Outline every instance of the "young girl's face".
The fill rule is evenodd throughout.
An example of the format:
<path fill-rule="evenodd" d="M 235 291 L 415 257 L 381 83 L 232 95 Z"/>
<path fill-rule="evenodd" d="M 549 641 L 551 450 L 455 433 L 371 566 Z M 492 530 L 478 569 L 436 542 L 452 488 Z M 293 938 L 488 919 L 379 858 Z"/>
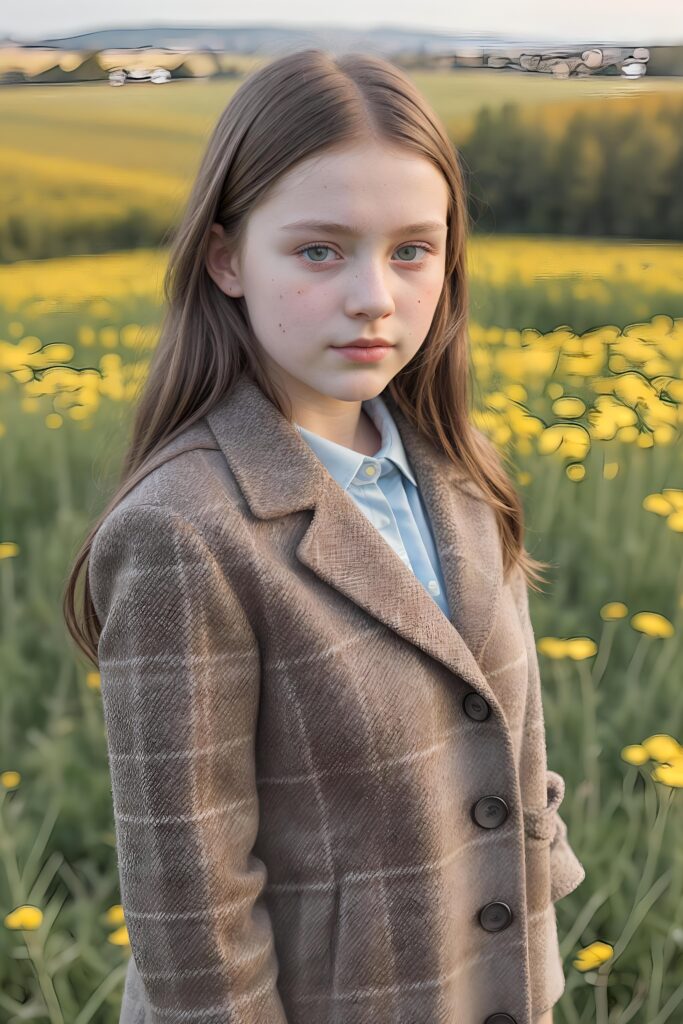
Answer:
<path fill-rule="evenodd" d="M 291 398 L 295 409 L 301 406 L 336 412 L 340 404 L 374 398 L 415 354 L 427 336 L 444 282 L 445 246 L 447 236 L 448 190 L 444 177 L 428 159 L 374 141 L 327 152 L 301 162 L 278 181 L 269 194 L 249 215 L 244 243 L 239 257 L 222 249 L 220 225 L 213 225 L 207 265 L 215 282 L 229 295 L 244 297 L 253 330 L 262 347 L 269 368 Z M 351 361 L 335 348 L 361 338 L 383 338 L 393 346 L 376 362 Z"/>

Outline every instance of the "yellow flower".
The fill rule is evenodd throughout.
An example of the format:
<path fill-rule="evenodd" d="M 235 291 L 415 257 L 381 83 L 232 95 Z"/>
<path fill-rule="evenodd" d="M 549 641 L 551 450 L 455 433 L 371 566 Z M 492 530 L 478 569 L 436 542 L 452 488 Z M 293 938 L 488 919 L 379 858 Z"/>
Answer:
<path fill-rule="evenodd" d="M 674 788 L 683 788 L 683 758 L 678 758 L 673 764 L 659 764 L 651 773 L 651 778 L 656 782 L 660 782 Z"/>
<path fill-rule="evenodd" d="M 584 466 L 580 464 L 572 464 L 566 467 L 566 474 L 569 479 L 573 481 L 578 481 L 584 479 L 586 474 L 586 471 Z"/>
<path fill-rule="evenodd" d="M 574 660 L 583 660 L 596 654 L 597 650 L 597 645 L 591 638 L 585 637 L 574 637 L 566 640 L 567 655 Z"/>
<path fill-rule="evenodd" d="M 121 946 L 130 945 L 130 942 L 127 929 L 125 924 L 108 935 L 108 941 L 113 944 Z"/>
<path fill-rule="evenodd" d="M 642 502 L 642 507 L 646 510 L 661 516 L 667 516 L 671 514 L 672 510 L 672 506 L 668 500 L 660 493 L 653 493 L 646 495 Z"/>
<path fill-rule="evenodd" d="M 602 606 L 600 610 L 600 614 L 603 620 L 609 621 L 619 619 L 625 617 L 628 612 L 627 606 L 621 602 L 611 602 Z"/>
<path fill-rule="evenodd" d="M 108 923 L 114 925 L 114 924 L 119 925 L 124 923 L 124 914 L 122 904 L 115 904 L 107 909 L 105 917 Z"/>
<path fill-rule="evenodd" d="M 96 690 L 100 689 L 101 685 L 101 680 L 100 673 L 96 671 L 89 671 L 86 676 L 86 685 L 90 688 Z"/>
<path fill-rule="evenodd" d="M 583 972 L 596 969 L 613 957 L 614 947 L 611 945 L 601 941 L 595 941 L 588 946 L 581 949 L 578 953 L 576 958 L 573 962 L 573 966 Z"/>
<path fill-rule="evenodd" d="M 540 652 L 553 659 L 560 659 L 567 656 L 566 645 L 565 641 L 559 638 L 551 637 L 542 637 L 537 642 L 537 650 Z"/>
<path fill-rule="evenodd" d="M 4 922 L 5 926 L 9 929 L 18 930 L 35 930 L 39 928 L 43 919 L 42 911 L 37 907 L 30 905 L 21 905 L 5 917 Z"/>
<path fill-rule="evenodd" d="M 21 776 L 19 772 L 11 770 L 7 770 L 0 774 L 0 784 L 7 789 L 12 789 L 17 787 L 21 780 Z"/>
<path fill-rule="evenodd" d="M 631 624 L 633 628 L 645 634 L 653 637 L 662 638 L 671 637 L 674 632 L 674 628 L 671 622 L 663 616 L 657 613 L 651 612 L 641 612 L 634 615 L 631 620 Z"/>
<path fill-rule="evenodd" d="M 648 752 L 642 744 L 633 744 L 625 747 L 621 750 L 621 758 L 628 763 L 638 766 L 643 764 L 651 758 Z"/>
<path fill-rule="evenodd" d="M 19 546 L 13 542 L 0 542 L 0 559 L 15 557 L 19 552 Z"/>
<path fill-rule="evenodd" d="M 647 752 L 649 757 L 660 762 L 668 762 L 673 758 L 679 757 L 683 755 L 683 749 L 676 739 L 668 734 L 655 734 L 642 741 L 642 746 Z"/>
<path fill-rule="evenodd" d="M 671 488 L 662 488 L 662 494 L 664 497 L 670 504 L 673 508 L 679 511 L 683 510 L 683 489 Z"/>
<path fill-rule="evenodd" d="M 521 384 L 514 382 L 505 386 L 503 390 L 508 397 L 514 401 L 523 402 L 527 400 L 527 391 Z"/>
<path fill-rule="evenodd" d="M 552 406 L 552 410 L 557 416 L 570 418 L 582 415 L 586 409 L 584 402 L 580 398 L 566 396 L 556 399 Z"/>
<path fill-rule="evenodd" d="M 563 457 L 574 459 L 584 459 L 589 452 L 591 444 L 590 436 L 583 426 L 575 423 L 557 423 L 545 428 L 538 441 L 538 450 L 540 454 L 551 454 L 556 453 Z"/>
<path fill-rule="evenodd" d="M 667 526 L 672 530 L 676 532 L 683 532 L 683 510 L 679 510 L 669 515 L 666 521 Z"/>
<path fill-rule="evenodd" d="M 575 660 L 581 660 L 593 656 L 597 651 L 597 646 L 591 638 L 585 637 L 575 637 L 564 639 L 553 637 L 542 637 L 537 642 L 537 650 L 550 658 L 557 659 L 569 657 Z"/>

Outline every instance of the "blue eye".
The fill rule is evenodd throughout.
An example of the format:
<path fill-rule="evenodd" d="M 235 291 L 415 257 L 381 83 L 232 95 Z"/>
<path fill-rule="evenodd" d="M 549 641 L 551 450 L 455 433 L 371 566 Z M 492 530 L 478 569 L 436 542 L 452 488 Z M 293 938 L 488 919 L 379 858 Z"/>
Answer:
<path fill-rule="evenodd" d="M 415 244 L 411 244 L 400 247 L 397 251 L 409 249 L 421 249 L 425 252 L 431 251 L 425 246 Z M 416 262 L 415 260 L 411 260 L 407 262 Z"/>
<path fill-rule="evenodd" d="M 326 250 L 331 251 L 330 247 L 322 245 L 312 245 L 298 251 L 302 254 L 306 252 L 316 251 L 317 249 L 318 252 Z M 324 262 L 317 260 L 313 260 L 313 262 Z"/>
<path fill-rule="evenodd" d="M 307 252 L 335 251 L 329 245 L 315 243 L 304 247 L 297 251 L 297 255 L 303 256 Z M 408 250 L 421 250 L 427 254 L 432 252 L 431 247 L 421 244 L 412 244 L 399 247 L 396 252 Z M 327 262 L 323 259 L 311 259 L 304 262 L 322 263 Z M 412 260 L 402 260 L 399 262 L 413 263 L 422 262 L 424 261 Z"/>

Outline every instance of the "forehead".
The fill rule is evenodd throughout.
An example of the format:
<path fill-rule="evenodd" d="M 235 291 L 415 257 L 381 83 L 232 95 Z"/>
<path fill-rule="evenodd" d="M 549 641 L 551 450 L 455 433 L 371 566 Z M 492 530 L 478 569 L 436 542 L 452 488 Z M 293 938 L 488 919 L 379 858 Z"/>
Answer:
<path fill-rule="evenodd" d="M 440 169 L 426 158 L 418 154 L 377 143 L 345 147 L 323 152 L 302 160 L 276 182 L 261 208 L 281 225 L 303 219 L 342 223 L 368 230 L 378 219 L 398 225 L 430 220 L 445 222 L 448 208 L 448 185 Z"/>

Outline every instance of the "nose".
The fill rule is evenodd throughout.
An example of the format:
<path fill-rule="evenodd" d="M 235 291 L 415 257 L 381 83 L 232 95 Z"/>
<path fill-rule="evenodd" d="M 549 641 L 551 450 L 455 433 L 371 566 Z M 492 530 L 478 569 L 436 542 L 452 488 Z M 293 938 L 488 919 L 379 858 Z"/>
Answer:
<path fill-rule="evenodd" d="M 387 272 L 385 267 L 378 261 L 367 261 L 360 267 L 352 272 L 347 301 L 347 313 L 351 316 L 365 315 L 369 319 L 374 319 L 382 317 L 394 311 L 395 303 L 386 276 Z"/>

